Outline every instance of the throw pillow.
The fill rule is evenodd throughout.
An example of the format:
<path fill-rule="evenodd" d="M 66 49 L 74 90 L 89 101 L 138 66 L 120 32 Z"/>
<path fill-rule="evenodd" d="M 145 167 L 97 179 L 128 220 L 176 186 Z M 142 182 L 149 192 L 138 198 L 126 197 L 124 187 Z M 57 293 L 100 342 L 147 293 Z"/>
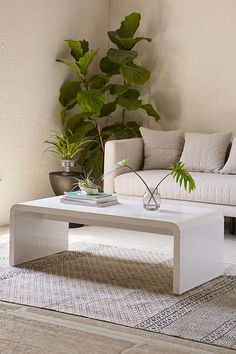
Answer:
<path fill-rule="evenodd" d="M 205 172 L 218 172 L 223 167 L 228 146 L 230 142 L 232 134 L 230 133 L 198 134 L 200 133 L 186 133 L 185 138 L 185 142 L 184 149 L 182 155 L 180 159 L 185 165 L 186 169 L 190 171 Z"/>
<path fill-rule="evenodd" d="M 144 144 L 144 170 L 155 169 L 166 169 L 170 163 L 174 164 L 179 161 L 183 148 L 184 143 L 184 139 L 182 131 L 178 130 L 170 131 L 160 131 L 152 130 L 147 128 L 141 127 L 140 130 Z"/>
<path fill-rule="evenodd" d="M 233 138 L 233 139 L 231 148 L 228 159 L 222 170 L 220 172 L 223 174 L 236 174 L 236 137 Z"/>

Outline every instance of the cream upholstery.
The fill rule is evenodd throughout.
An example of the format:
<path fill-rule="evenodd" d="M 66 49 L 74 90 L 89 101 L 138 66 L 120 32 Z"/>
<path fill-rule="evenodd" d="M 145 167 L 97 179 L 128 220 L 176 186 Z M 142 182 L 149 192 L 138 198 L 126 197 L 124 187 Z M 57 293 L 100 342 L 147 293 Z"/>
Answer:
<path fill-rule="evenodd" d="M 227 161 L 223 168 L 220 172 L 220 173 L 227 174 L 232 174 L 236 175 L 236 137 L 233 138 L 233 139 L 231 148 L 229 156 Z"/>
<path fill-rule="evenodd" d="M 167 168 L 169 164 L 174 164 L 179 161 L 181 154 L 183 150 L 184 142 L 184 136 L 182 130 L 164 131 L 158 131 L 142 127 L 141 126 L 140 130 L 144 144 L 144 163 L 143 170 L 158 169 L 163 169 Z"/>
<path fill-rule="evenodd" d="M 228 146 L 229 146 L 232 135 L 231 133 L 219 133 L 209 134 L 189 133 L 185 133 L 185 140 L 184 149 L 180 159 L 185 165 L 188 171 L 205 172 L 218 172 L 223 167 Z"/>
<path fill-rule="evenodd" d="M 236 217 L 236 175 L 225 175 L 218 173 L 191 172 L 196 182 L 197 188 L 190 194 L 180 187 L 173 181 L 171 176 L 161 185 L 160 190 L 162 198 L 174 203 L 188 203 L 203 206 L 217 208 L 227 216 L 231 216 Z M 131 166 L 136 170 L 140 172 L 150 186 L 155 186 L 158 181 L 169 171 L 165 170 L 142 170 L 143 158 L 143 145 L 141 137 L 136 139 L 127 139 L 116 141 L 110 141 L 106 144 L 105 151 L 105 161 L 104 170 L 106 174 L 116 162 L 125 158 L 129 158 Z M 131 173 L 125 169 L 114 172 L 104 179 L 104 191 L 112 193 L 116 193 L 120 195 L 133 198 L 144 195 L 145 188 L 141 182 L 134 173 Z"/>
<path fill-rule="evenodd" d="M 163 198 L 180 200 L 204 202 L 218 204 L 232 205 L 236 206 L 236 177 L 232 175 L 227 175 L 208 173 L 192 172 L 191 174 L 195 180 L 196 186 L 196 190 L 190 193 L 187 192 L 176 183 L 170 175 L 161 185 L 159 191 Z M 122 195 L 142 196 L 145 191 L 145 186 L 134 173 L 127 173 L 117 176 L 114 181 L 115 187 L 115 192 Z M 142 170 L 137 172 L 142 176 L 149 186 L 153 187 L 169 172 L 166 170 Z"/>

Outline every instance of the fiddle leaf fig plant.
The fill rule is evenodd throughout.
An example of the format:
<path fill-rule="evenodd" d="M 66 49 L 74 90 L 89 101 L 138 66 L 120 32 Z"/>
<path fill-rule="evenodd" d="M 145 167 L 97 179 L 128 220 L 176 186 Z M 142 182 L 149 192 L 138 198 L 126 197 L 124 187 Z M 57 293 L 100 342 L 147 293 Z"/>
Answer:
<path fill-rule="evenodd" d="M 143 103 L 140 98 L 140 93 L 137 85 L 143 85 L 150 79 L 150 71 L 146 68 L 137 64 L 135 59 L 138 59 L 138 51 L 134 50 L 135 45 L 140 41 L 145 40 L 151 43 L 151 38 L 143 37 L 135 37 L 135 33 L 139 27 L 141 17 L 140 13 L 134 12 L 125 17 L 120 26 L 117 30 L 108 32 L 108 35 L 112 43 L 118 47 L 116 48 L 110 48 L 107 53 L 106 57 L 102 58 L 100 63 L 100 67 L 102 71 L 112 78 L 118 75 L 123 83 L 122 85 L 112 84 L 107 87 L 109 91 L 110 95 L 114 97 L 114 104 L 121 107 L 122 111 L 122 115 L 120 125 L 120 136 L 122 130 L 124 133 L 124 137 L 127 137 L 127 131 L 128 133 L 128 137 L 135 137 L 140 136 L 138 123 L 132 124 L 132 130 L 130 127 L 129 122 L 125 120 L 126 111 L 135 111 L 138 109 L 143 109 L 146 113 L 157 121 L 160 119 L 160 113 L 149 103 Z M 115 122 L 114 128 L 119 128 Z"/>
<path fill-rule="evenodd" d="M 133 49 L 137 43 L 143 40 L 151 42 L 151 38 L 141 37 L 134 37 L 139 26 L 141 18 L 140 14 L 134 12 L 124 18 L 118 30 L 108 32 L 109 39 L 117 48 L 109 48 L 105 57 L 101 58 L 100 65 L 101 72 L 93 73 L 91 69 L 94 59 L 98 53 L 98 49 L 90 49 L 89 44 L 86 40 L 76 40 L 70 39 L 66 40 L 67 45 L 70 53 L 71 60 L 57 58 L 57 62 L 67 66 L 73 71 L 73 78 L 64 82 L 60 89 L 59 101 L 63 107 L 61 114 L 61 121 L 65 135 L 70 131 L 71 132 L 70 141 L 75 143 L 82 140 L 87 140 L 92 141 L 85 145 L 83 149 L 79 154 L 79 160 L 80 170 L 88 172 L 92 169 L 94 178 L 101 176 L 103 169 L 104 147 L 107 140 L 112 139 L 117 139 L 139 137 L 139 124 L 134 120 L 126 120 L 126 111 L 134 111 L 138 109 L 143 109 L 146 113 L 157 121 L 160 119 L 160 115 L 156 109 L 149 103 L 144 103 L 140 97 L 140 90 L 136 87 L 146 83 L 149 79 L 150 75 L 150 71 L 136 62 L 138 59 L 138 51 Z M 109 117 L 119 106 L 122 110 L 122 116 L 112 124 L 108 125 L 104 124 L 104 117 Z"/>

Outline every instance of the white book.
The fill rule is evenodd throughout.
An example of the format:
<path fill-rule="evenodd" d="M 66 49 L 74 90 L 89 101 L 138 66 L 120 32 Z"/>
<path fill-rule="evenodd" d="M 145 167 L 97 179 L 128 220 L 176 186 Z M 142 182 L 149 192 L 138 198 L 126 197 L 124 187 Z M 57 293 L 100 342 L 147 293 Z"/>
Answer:
<path fill-rule="evenodd" d="M 112 196 L 112 195 L 108 197 L 94 199 L 90 198 L 91 199 L 85 198 L 79 198 L 71 196 L 69 196 L 65 195 L 63 198 L 64 200 L 80 202 L 85 202 L 89 204 L 99 204 L 111 201 L 113 201 L 117 200 L 116 196 Z"/>
<path fill-rule="evenodd" d="M 89 198 L 88 199 L 88 195 L 82 194 L 84 195 L 75 195 L 71 193 L 73 192 L 67 193 L 65 191 L 65 194 L 63 198 L 66 200 L 77 201 L 82 201 L 87 202 L 93 204 L 98 204 L 112 201 L 117 199 L 115 195 L 111 195 L 111 194 L 107 196 L 94 198 L 95 197 L 89 196 Z"/>
<path fill-rule="evenodd" d="M 76 191 L 72 192 L 64 192 L 64 195 L 67 197 L 75 199 L 92 200 L 105 200 L 107 198 L 113 197 L 113 195 L 111 194 L 100 192 L 97 194 L 93 195 L 85 194 L 80 191 Z"/>
<path fill-rule="evenodd" d="M 67 204 L 82 206 L 100 207 L 104 207 L 111 206 L 118 204 L 119 204 L 117 199 L 115 200 L 101 203 L 95 204 L 86 202 L 88 201 L 73 200 L 69 200 L 61 197 L 60 202 Z"/>

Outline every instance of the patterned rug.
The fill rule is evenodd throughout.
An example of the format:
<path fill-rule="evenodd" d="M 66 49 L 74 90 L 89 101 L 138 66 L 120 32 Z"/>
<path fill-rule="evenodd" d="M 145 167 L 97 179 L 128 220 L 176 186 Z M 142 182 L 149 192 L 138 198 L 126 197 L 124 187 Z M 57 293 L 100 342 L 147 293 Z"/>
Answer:
<path fill-rule="evenodd" d="M 115 323 L 211 344 L 236 349 L 236 265 L 225 264 L 225 275 L 218 278 L 180 296 L 172 295 L 172 257 L 165 255 L 132 249 L 119 248 L 110 246 L 79 243 L 79 251 L 68 251 L 15 267 L 9 267 L 8 262 L 8 240 L 3 238 L 0 242 L 0 300 L 54 310 Z"/>

